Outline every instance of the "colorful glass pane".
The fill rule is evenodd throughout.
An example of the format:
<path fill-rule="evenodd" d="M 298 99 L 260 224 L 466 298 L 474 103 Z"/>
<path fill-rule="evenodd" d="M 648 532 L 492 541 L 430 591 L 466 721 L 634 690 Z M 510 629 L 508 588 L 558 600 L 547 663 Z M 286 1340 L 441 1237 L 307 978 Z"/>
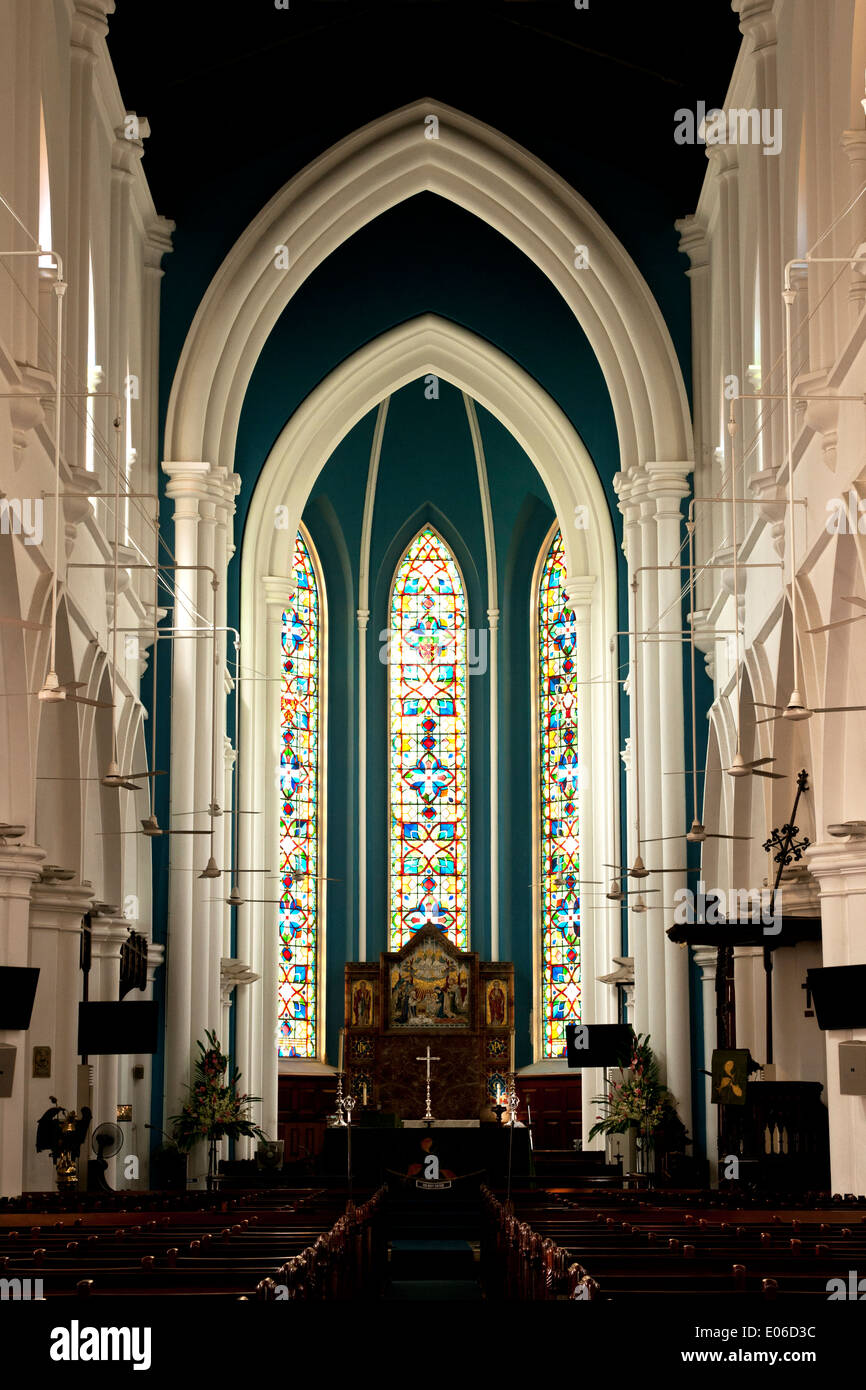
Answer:
<path fill-rule="evenodd" d="M 541 964 L 542 1055 L 545 1059 L 565 1056 L 565 1025 L 581 1019 L 578 783 L 579 779 L 576 668 L 576 622 L 565 593 L 564 545 L 558 530 L 550 545 L 542 573 L 538 595 L 538 625 L 540 741 Z"/>
<path fill-rule="evenodd" d="M 318 1037 L 317 992 L 318 906 L 320 743 L 320 598 L 315 569 L 302 535 L 298 532 L 295 545 L 293 575 L 296 587 L 291 606 L 283 613 L 282 632 L 283 679 L 281 693 L 281 833 L 280 848 L 281 898 L 279 909 L 279 999 L 278 1008 L 279 1056 L 316 1058 Z"/>
<path fill-rule="evenodd" d="M 467 665 L 465 593 L 458 566 L 441 537 L 428 525 L 415 537 L 398 566 L 392 592 L 389 637 L 390 818 L 390 949 L 399 949 L 419 927 L 433 921 L 460 949 L 468 949 Z"/>

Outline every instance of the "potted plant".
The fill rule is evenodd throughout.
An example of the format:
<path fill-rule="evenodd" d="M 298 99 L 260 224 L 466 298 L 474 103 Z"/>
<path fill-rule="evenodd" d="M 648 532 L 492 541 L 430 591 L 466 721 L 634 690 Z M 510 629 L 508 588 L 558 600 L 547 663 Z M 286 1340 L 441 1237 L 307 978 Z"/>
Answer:
<path fill-rule="evenodd" d="M 634 1040 L 629 1069 L 622 1073 L 620 1080 L 610 1080 L 607 1094 L 595 1098 L 595 1102 L 605 1110 L 590 1130 L 590 1138 L 600 1133 L 626 1133 L 630 1128 L 636 1131 L 640 1171 L 651 1172 L 651 1157 L 656 1137 L 677 1130 L 684 1141 L 688 1138 L 677 1114 L 675 1097 L 660 1080 L 658 1063 L 650 1046 L 649 1035 L 637 1034 Z"/>
<path fill-rule="evenodd" d="M 229 1058 L 221 1052 L 221 1046 L 214 1033 L 206 1030 L 206 1044 L 197 1042 L 200 1054 L 195 1063 L 196 1078 L 189 1089 L 189 1097 L 180 1114 L 171 1117 L 173 1137 L 180 1151 L 188 1152 L 203 1139 L 208 1143 L 208 1166 L 207 1183 L 209 1190 L 217 1184 L 217 1144 L 223 1138 L 235 1139 L 244 1136 L 267 1141 L 267 1135 L 253 1122 L 248 1109 L 261 1098 L 236 1092 L 241 1073 L 237 1068 L 230 1068 Z"/>

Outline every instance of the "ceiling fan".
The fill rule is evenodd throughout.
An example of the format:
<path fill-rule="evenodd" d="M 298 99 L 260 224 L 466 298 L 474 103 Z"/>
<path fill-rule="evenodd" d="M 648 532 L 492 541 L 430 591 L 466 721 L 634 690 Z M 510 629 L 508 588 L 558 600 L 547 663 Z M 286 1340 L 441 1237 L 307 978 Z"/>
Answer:
<path fill-rule="evenodd" d="M 216 803 L 212 803 L 209 807 L 203 810 L 185 811 L 172 811 L 173 816 L 207 815 L 214 817 L 235 817 L 241 815 L 251 815 L 260 814 L 261 812 L 257 810 L 225 810 Z"/>
<path fill-rule="evenodd" d="M 36 780 L 51 780 L 85 782 L 97 782 L 108 789 L 120 789 L 141 790 L 140 786 L 131 779 L 138 778 L 146 779 L 166 774 L 159 771 L 150 772 L 146 771 L 138 771 L 126 773 L 121 772 L 115 761 L 111 760 L 107 771 L 102 777 L 85 777 L 81 778 L 49 775 L 45 776 L 39 776 Z"/>
<path fill-rule="evenodd" d="M 708 831 L 701 821 L 694 819 L 689 830 L 684 837 L 680 835 L 675 836 L 653 837 L 643 840 L 643 844 L 665 841 L 686 839 L 689 843 L 703 843 L 708 839 L 714 838 L 728 840 L 750 840 L 752 836 L 726 834 Z"/>
<path fill-rule="evenodd" d="M 224 900 L 229 906 L 238 907 L 246 903 L 267 904 L 284 904 L 284 898 L 276 899 L 244 898 L 240 893 L 238 886 L 235 882 L 232 887 L 228 898 Z M 335 882 L 342 880 L 321 875 L 305 873 L 296 873 L 287 877 L 299 877 L 312 878 L 318 881 Z"/>
<path fill-rule="evenodd" d="M 623 888 L 618 880 L 612 878 L 607 892 L 603 895 L 603 899 L 595 896 L 592 901 L 600 902 L 604 901 L 621 902 L 629 896 L 639 895 L 643 893 L 656 893 L 662 891 L 658 889 L 646 889 L 642 887 L 632 888 Z"/>
<path fill-rule="evenodd" d="M 810 633 L 820 633 L 834 629 L 866 619 L 866 613 L 861 613 L 848 618 L 841 619 L 813 628 L 806 630 Z M 842 601 L 850 603 L 862 608 L 866 608 L 866 600 L 853 596 L 842 596 Z"/>
<path fill-rule="evenodd" d="M 154 838 L 169 835 L 210 835 L 210 830 L 171 829 L 167 830 L 160 828 L 156 815 L 151 815 L 141 820 L 141 830 L 99 832 L 103 835 L 135 835 L 142 834 L 149 838 Z"/>
<path fill-rule="evenodd" d="M 700 872 L 697 868 L 693 868 L 686 866 L 651 869 L 646 867 L 641 855 L 637 853 L 633 864 L 631 868 L 617 864 L 606 864 L 604 866 L 617 870 L 620 875 L 639 879 L 643 879 L 652 874 Z"/>
<path fill-rule="evenodd" d="M 13 617 L 2 616 L 0 619 L 0 625 L 5 625 L 18 627 L 30 631 L 44 631 L 48 625 Z"/>
<path fill-rule="evenodd" d="M 48 674 L 44 685 L 38 690 L 22 692 L 4 692 L 4 699 L 35 694 L 40 701 L 53 704 L 62 702 L 79 704 L 101 709 L 113 708 L 113 702 L 102 701 L 78 695 L 74 692 L 84 687 L 86 683 L 72 681 L 61 683 L 53 671 Z"/>
<path fill-rule="evenodd" d="M 755 721 L 759 723 L 767 723 L 782 719 L 797 722 L 809 719 L 814 714 L 853 712 L 866 710 L 866 705 L 809 708 L 805 704 L 799 690 L 793 689 L 788 705 L 784 707 L 755 701 L 757 708 L 775 709 L 777 713 L 766 718 Z"/>

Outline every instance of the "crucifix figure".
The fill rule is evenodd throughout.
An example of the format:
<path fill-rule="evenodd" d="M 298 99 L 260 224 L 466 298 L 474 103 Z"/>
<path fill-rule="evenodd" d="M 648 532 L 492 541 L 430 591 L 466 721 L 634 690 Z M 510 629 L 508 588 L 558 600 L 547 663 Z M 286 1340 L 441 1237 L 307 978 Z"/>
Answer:
<path fill-rule="evenodd" d="M 426 1055 L 415 1059 L 420 1062 L 426 1062 L 426 1107 L 425 1114 L 423 1118 L 426 1122 L 432 1122 L 434 1117 L 431 1112 L 431 1063 L 442 1059 L 431 1055 L 431 1048 L 428 1043 L 426 1050 Z"/>

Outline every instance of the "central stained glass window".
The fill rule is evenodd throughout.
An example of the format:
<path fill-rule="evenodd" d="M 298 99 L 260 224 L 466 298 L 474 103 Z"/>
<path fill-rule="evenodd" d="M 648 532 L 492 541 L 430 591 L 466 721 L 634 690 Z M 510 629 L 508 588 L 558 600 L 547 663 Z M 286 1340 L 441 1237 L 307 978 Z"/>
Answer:
<path fill-rule="evenodd" d="M 537 596 L 538 695 L 540 767 L 541 977 L 542 1058 L 564 1057 L 566 1052 L 565 1023 L 581 1021 L 578 785 L 579 781 L 576 668 L 576 622 L 564 589 L 566 576 L 562 535 L 557 529 L 544 561 Z"/>
<path fill-rule="evenodd" d="M 282 620 L 281 755 L 280 781 L 281 791 L 280 864 L 278 1025 L 280 1057 L 316 1058 L 318 1042 L 318 995 L 319 845 L 321 601 L 317 575 L 310 549 L 299 531 L 295 544 L 293 572 L 295 594 Z"/>
<path fill-rule="evenodd" d="M 426 525 L 411 543 L 397 567 L 391 596 L 389 632 L 390 822 L 390 950 L 399 949 L 421 926 L 433 922 L 462 950 L 468 949 L 468 848 L 466 595 L 459 568 L 447 545 L 432 527 Z"/>

